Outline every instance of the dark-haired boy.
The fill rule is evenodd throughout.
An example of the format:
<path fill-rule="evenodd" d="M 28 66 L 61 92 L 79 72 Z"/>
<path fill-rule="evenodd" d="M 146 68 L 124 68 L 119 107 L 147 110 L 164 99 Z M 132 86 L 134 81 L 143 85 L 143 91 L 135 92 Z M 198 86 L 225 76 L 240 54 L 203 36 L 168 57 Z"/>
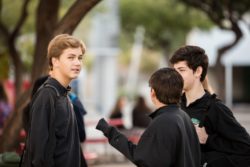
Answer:
<path fill-rule="evenodd" d="M 184 111 L 188 114 L 196 125 L 197 133 L 201 144 L 202 160 L 202 165 L 205 164 L 209 167 L 250 167 L 250 137 L 246 130 L 238 123 L 233 114 L 219 99 L 217 99 L 215 94 L 212 95 L 205 90 L 204 89 L 202 83 L 206 77 L 208 65 L 208 58 L 204 50 L 197 46 L 185 46 L 178 49 L 173 55 L 170 60 L 173 66 L 181 75 L 184 81 L 184 93 L 182 97 L 181 106 Z"/>
<path fill-rule="evenodd" d="M 115 128 L 107 124 L 107 123 L 103 118 L 99 121 L 96 128 L 102 131 L 109 140 L 110 144 L 123 154 L 131 161 L 139 167 L 190 167 L 199 167 L 200 163 L 200 150 L 199 143 L 195 129 L 188 115 L 179 108 L 179 103 L 183 87 L 183 79 L 174 69 L 168 68 L 162 68 L 153 73 L 149 81 L 151 89 L 150 93 L 152 102 L 157 109 L 149 116 L 153 119 L 142 135 L 137 145 L 132 143 L 122 134 Z"/>

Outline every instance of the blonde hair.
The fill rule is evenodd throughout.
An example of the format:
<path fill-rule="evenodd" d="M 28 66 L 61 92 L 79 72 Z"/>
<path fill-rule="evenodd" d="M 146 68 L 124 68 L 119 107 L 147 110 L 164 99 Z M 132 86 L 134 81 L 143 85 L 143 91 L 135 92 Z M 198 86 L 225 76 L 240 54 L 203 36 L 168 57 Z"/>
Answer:
<path fill-rule="evenodd" d="M 49 66 L 51 71 L 53 69 L 52 58 L 59 58 L 61 54 L 62 54 L 65 49 L 72 48 L 78 48 L 80 47 L 82 51 L 82 55 L 83 54 L 86 52 L 86 48 L 84 43 L 80 40 L 79 40 L 72 36 L 68 34 L 62 34 L 55 36 L 50 42 L 48 46 L 47 55 L 48 61 L 49 59 Z"/>

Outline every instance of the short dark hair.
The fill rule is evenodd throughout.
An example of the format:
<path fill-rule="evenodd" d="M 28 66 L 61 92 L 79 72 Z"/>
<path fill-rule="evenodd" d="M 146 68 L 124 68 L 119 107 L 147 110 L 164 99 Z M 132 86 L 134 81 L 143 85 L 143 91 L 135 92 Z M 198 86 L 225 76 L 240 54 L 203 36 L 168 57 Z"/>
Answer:
<path fill-rule="evenodd" d="M 157 98 L 161 103 L 166 104 L 176 104 L 180 102 L 180 96 L 181 98 L 184 82 L 183 84 L 183 79 L 179 73 L 174 69 L 170 68 L 162 68 L 153 73 L 149 80 L 149 85 L 155 92 Z"/>
<path fill-rule="evenodd" d="M 202 68 L 202 72 L 201 76 L 200 81 L 203 81 L 204 80 L 207 73 L 208 63 L 208 58 L 205 52 L 205 50 L 200 47 L 196 46 L 186 45 L 188 46 L 184 46 L 175 51 L 173 55 L 170 60 L 171 64 L 175 64 L 181 61 L 186 61 L 189 68 L 191 68 L 194 72 L 200 65 Z"/>

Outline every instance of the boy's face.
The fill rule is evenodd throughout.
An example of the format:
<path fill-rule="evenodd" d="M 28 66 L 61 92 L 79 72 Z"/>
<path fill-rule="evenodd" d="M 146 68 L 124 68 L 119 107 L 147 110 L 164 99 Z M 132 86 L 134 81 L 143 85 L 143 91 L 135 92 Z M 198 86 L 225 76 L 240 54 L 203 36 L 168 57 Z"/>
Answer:
<path fill-rule="evenodd" d="M 195 74 L 193 70 L 189 68 L 186 62 L 187 61 L 181 61 L 173 65 L 174 69 L 177 70 L 177 71 L 182 77 L 184 81 L 184 85 L 183 90 L 186 91 L 191 89 L 194 84 L 195 79 L 195 77 L 196 79 Z"/>
<path fill-rule="evenodd" d="M 53 64 L 54 67 L 53 68 L 58 71 L 58 73 L 63 80 L 70 81 L 78 76 L 81 70 L 82 64 L 83 54 L 81 49 L 80 47 L 78 48 L 68 48 L 63 51 L 59 58 L 56 58 Z"/>

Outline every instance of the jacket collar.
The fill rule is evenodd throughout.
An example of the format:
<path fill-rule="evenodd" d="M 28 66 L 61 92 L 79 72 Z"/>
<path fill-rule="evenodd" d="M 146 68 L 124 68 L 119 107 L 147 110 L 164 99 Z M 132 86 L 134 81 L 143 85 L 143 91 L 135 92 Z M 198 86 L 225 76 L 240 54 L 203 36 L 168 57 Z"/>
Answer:
<path fill-rule="evenodd" d="M 68 85 L 67 88 L 66 88 L 60 84 L 57 80 L 51 77 L 49 77 L 47 81 L 46 80 L 45 84 L 48 84 L 53 86 L 57 89 L 60 95 L 67 95 L 68 93 L 71 89 L 70 85 L 69 87 Z"/>
<path fill-rule="evenodd" d="M 198 104 L 202 104 L 206 102 L 207 100 L 208 99 L 212 96 L 213 98 L 217 98 L 215 97 L 218 95 L 214 94 L 211 95 L 208 91 L 205 90 L 205 94 L 201 97 L 198 99 L 197 99 L 193 102 L 188 105 L 191 106 Z M 185 93 L 184 92 L 181 98 L 181 106 L 185 108 L 186 108 L 186 105 L 187 101 Z"/>
<path fill-rule="evenodd" d="M 177 104 L 169 104 L 165 106 L 159 108 L 149 115 L 152 119 L 153 119 L 159 115 L 167 112 L 172 112 L 172 110 L 179 108 L 179 105 Z"/>

